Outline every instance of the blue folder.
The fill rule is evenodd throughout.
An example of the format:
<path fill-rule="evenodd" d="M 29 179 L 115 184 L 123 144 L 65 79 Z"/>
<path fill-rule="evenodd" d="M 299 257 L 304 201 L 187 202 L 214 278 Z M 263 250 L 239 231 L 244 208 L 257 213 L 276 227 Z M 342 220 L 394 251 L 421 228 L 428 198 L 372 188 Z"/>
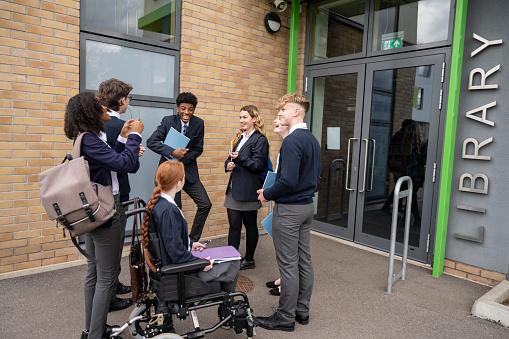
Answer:
<path fill-rule="evenodd" d="M 274 184 L 276 180 L 276 173 L 272 171 L 268 171 L 264 182 L 263 187 L 264 190 L 269 188 L 274 185 Z"/>
<path fill-rule="evenodd" d="M 272 220 L 273 214 L 271 211 L 261 222 L 262 225 L 265 230 L 266 230 L 267 234 L 272 237 Z"/>
<path fill-rule="evenodd" d="M 176 130 L 175 128 L 171 127 L 171 128 L 166 137 L 164 141 L 164 143 L 174 149 L 181 148 L 186 148 L 190 140 L 189 138 Z"/>

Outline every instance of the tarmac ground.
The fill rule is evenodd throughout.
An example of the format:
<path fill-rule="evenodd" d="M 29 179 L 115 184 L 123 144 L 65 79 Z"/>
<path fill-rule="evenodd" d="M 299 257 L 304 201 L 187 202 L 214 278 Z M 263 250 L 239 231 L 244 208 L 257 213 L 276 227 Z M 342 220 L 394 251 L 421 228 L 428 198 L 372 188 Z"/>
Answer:
<path fill-rule="evenodd" d="M 509 329 L 496 324 L 470 316 L 470 310 L 474 301 L 490 289 L 468 281 L 448 276 L 433 278 L 429 269 L 409 265 L 406 281 L 396 283 L 392 295 L 385 295 L 387 268 L 387 257 L 314 235 L 311 244 L 315 275 L 309 326 L 296 325 L 295 332 L 267 331 L 257 327 L 257 339 L 307 338 L 509 338 Z M 84 304 L 83 289 L 85 265 L 0 281 L 0 338 L 79 338 L 84 320 Z M 268 294 L 265 282 L 278 277 L 273 245 L 270 238 L 264 234 L 260 239 L 256 255 L 256 269 L 240 272 L 254 283 L 254 288 L 248 295 L 255 315 L 264 316 L 272 313 L 278 302 L 278 298 Z M 131 309 L 110 313 L 108 324 L 121 324 L 128 320 Z M 216 308 L 197 313 L 203 327 L 213 322 Z M 235 335 L 233 331 L 219 329 L 205 338 L 244 338 Z M 191 319 L 176 322 L 177 333 L 191 327 Z M 127 262 L 124 258 L 121 282 L 129 282 Z M 212 245 L 220 245 L 224 240 L 213 240 Z M 130 338 L 127 330 L 122 337 Z"/>

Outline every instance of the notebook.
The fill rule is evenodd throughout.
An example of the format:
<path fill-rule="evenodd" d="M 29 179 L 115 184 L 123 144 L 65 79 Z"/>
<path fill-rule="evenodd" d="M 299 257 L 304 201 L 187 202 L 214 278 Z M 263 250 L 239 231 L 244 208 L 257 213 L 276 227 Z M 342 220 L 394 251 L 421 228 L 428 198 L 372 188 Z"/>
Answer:
<path fill-rule="evenodd" d="M 192 251 L 193 256 L 198 258 L 205 259 L 209 257 L 214 260 L 215 263 L 218 263 L 230 261 L 241 260 L 241 256 L 239 252 L 232 246 L 223 246 L 221 247 L 215 247 L 207 248 L 202 251 Z"/>
<path fill-rule="evenodd" d="M 163 143 L 175 149 L 180 148 L 186 148 L 190 140 L 189 138 L 176 130 L 175 128 L 171 127 L 171 128 L 166 137 Z"/>
<path fill-rule="evenodd" d="M 264 182 L 263 187 L 264 190 L 269 188 L 274 185 L 274 184 L 276 180 L 276 173 L 272 171 L 268 171 Z"/>
<path fill-rule="evenodd" d="M 272 237 L 272 220 L 273 214 L 271 211 L 261 222 L 261 223 L 263 227 L 266 231 L 269 236 Z"/>

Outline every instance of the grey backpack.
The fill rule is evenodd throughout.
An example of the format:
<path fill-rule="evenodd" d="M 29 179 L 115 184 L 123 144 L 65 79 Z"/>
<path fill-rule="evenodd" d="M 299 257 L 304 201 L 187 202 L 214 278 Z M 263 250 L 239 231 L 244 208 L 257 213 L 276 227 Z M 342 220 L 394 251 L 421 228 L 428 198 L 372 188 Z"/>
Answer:
<path fill-rule="evenodd" d="M 61 164 L 40 173 L 40 198 L 43 206 L 50 220 L 55 220 L 69 231 L 73 243 L 83 255 L 87 256 L 77 243 L 76 238 L 93 230 L 100 226 L 110 219 L 115 214 L 115 206 L 111 186 L 105 186 L 92 182 L 90 178 L 88 163 L 81 154 L 81 143 L 85 132 L 78 135 L 75 141 L 71 154 L 67 154 Z"/>

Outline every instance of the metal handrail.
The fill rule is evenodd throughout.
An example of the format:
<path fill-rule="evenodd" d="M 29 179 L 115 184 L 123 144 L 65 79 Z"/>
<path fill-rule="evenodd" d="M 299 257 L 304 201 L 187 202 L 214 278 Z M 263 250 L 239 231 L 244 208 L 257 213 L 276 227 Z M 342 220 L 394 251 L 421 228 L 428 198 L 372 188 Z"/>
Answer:
<path fill-rule="evenodd" d="M 406 275 L 408 254 L 408 249 L 410 225 L 411 209 L 413 190 L 413 184 L 411 179 L 409 176 L 405 176 L 398 179 L 394 190 L 393 209 L 392 215 L 391 236 L 390 250 L 388 267 L 387 288 L 386 293 L 391 295 L 393 284 L 399 280 L 405 281 Z M 396 274 L 393 273 L 394 269 L 395 247 L 399 205 L 399 200 L 406 197 L 407 199 L 405 217 L 405 225 L 403 246 L 402 270 Z M 403 182 L 407 182 L 407 190 L 401 192 L 400 189 Z"/>

